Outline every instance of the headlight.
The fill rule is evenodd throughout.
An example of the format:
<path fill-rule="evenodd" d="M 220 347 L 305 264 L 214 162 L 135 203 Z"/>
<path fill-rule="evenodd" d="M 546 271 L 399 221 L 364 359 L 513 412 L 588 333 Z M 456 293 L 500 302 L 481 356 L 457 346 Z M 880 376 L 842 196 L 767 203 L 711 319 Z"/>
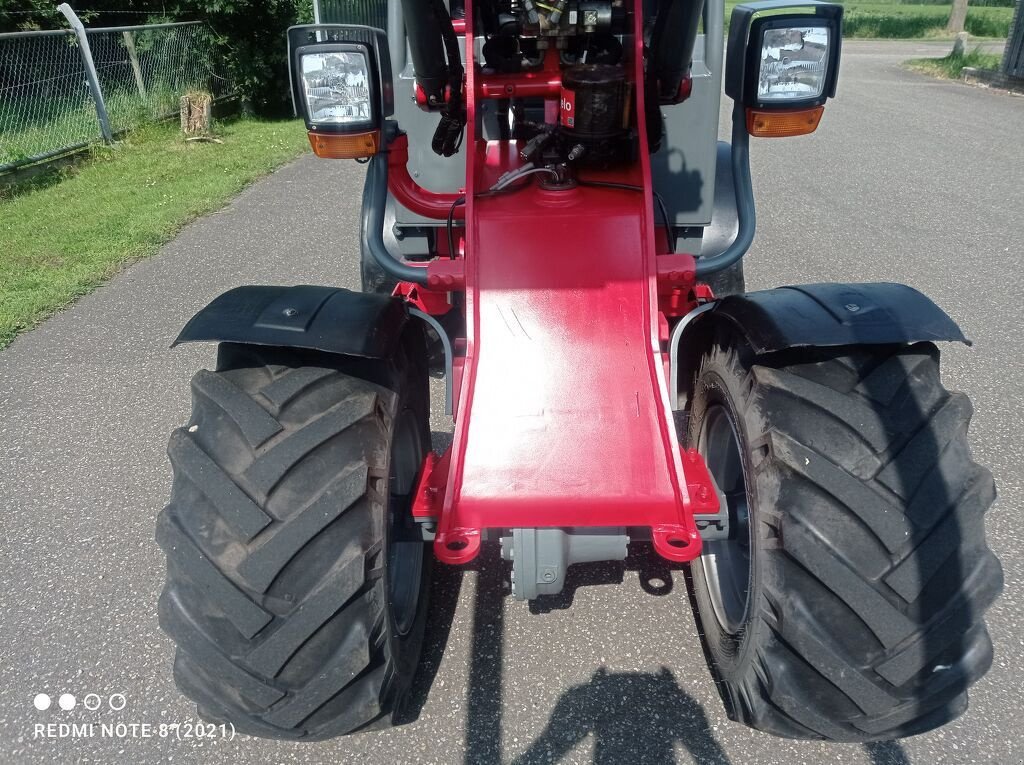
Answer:
<path fill-rule="evenodd" d="M 310 126 L 337 126 L 343 129 L 374 127 L 375 119 L 370 87 L 371 70 L 364 51 L 330 51 L 304 54 L 301 58 L 301 74 Z"/>
<path fill-rule="evenodd" d="M 290 65 L 294 103 L 301 112 L 306 124 L 312 149 L 317 156 L 328 158 L 366 158 L 377 153 L 381 145 L 381 131 L 384 113 L 390 114 L 390 74 L 387 80 L 387 91 L 372 44 L 356 40 L 324 40 L 314 39 L 291 50 Z M 319 27 L 296 27 L 289 31 L 289 44 L 291 48 L 293 31 L 296 37 L 308 37 L 313 29 L 317 38 L 332 30 L 339 36 L 352 30 L 340 25 L 329 25 L 322 34 Z"/>
<path fill-rule="evenodd" d="M 763 104 L 782 104 L 795 101 L 817 100 L 823 93 L 826 81 L 830 35 L 830 28 L 823 26 L 767 28 L 763 30 L 757 96 L 757 100 Z"/>

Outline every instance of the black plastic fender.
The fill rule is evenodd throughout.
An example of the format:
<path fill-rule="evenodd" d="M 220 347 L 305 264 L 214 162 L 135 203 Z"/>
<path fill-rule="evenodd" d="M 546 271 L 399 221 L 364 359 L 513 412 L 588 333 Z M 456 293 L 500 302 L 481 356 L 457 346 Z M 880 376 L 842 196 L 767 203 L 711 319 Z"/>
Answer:
<path fill-rule="evenodd" d="M 795 347 L 818 346 L 822 347 L 865 344 L 911 343 L 923 341 L 958 341 L 970 344 L 958 326 L 941 308 L 920 292 L 906 285 L 891 283 L 825 284 L 791 286 L 725 297 L 708 314 L 731 322 L 746 336 L 756 353 L 766 353 Z"/>
<path fill-rule="evenodd" d="M 409 316 L 408 309 L 403 301 L 385 295 L 356 292 L 341 288 L 305 285 L 292 286 L 243 286 L 225 292 L 196 314 L 185 326 L 172 345 L 188 342 L 212 341 L 299 348 L 363 357 L 382 358 L 388 355 L 401 335 Z"/>

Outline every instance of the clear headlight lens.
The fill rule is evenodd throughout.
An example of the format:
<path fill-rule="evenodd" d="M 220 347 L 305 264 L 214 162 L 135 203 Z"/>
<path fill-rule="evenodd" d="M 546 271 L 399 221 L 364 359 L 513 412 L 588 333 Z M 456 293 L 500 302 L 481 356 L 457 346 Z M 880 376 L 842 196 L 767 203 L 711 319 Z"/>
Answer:
<path fill-rule="evenodd" d="M 369 77 L 370 73 L 366 58 L 361 52 L 327 52 L 303 55 L 301 59 L 302 76 L 308 108 L 309 119 L 312 124 L 357 125 L 371 122 L 373 118 L 370 99 Z"/>
<path fill-rule="evenodd" d="M 829 29 L 824 26 L 802 26 L 804 27 L 770 28 L 763 32 L 758 94 L 759 101 L 767 103 L 814 99 L 822 95 L 826 80 L 830 39 Z"/>

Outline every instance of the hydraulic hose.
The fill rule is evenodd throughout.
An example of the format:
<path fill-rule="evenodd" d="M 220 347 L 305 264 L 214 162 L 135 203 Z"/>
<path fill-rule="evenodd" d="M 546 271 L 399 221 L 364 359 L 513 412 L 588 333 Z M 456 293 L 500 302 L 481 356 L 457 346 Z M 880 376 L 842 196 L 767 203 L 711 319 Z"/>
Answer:
<path fill-rule="evenodd" d="M 361 239 L 364 251 L 369 253 L 382 270 L 397 280 L 411 282 L 422 285 L 427 283 L 427 267 L 411 266 L 399 257 L 395 257 L 388 249 L 383 239 L 388 188 L 388 156 L 385 150 L 372 156 L 368 164 L 362 204 Z"/>
<path fill-rule="evenodd" d="M 738 101 L 734 106 L 732 116 L 732 139 L 731 168 L 737 207 L 738 229 L 735 239 L 727 249 L 719 254 L 706 259 L 700 257 L 696 263 L 696 276 L 700 278 L 725 269 L 734 264 L 747 253 L 753 241 L 756 227 L 756 216 L 749 161 L 749 136 L 746 128 L 744 107 Z"/>
<path fill-rule="evenodd" d="M 704 0 L 661 0 L 651 34 L 649 74 L 653 74 L 659 100 L 671 102 L 677 95 L 681 83 L 690 69 L 704 4 Z"/>

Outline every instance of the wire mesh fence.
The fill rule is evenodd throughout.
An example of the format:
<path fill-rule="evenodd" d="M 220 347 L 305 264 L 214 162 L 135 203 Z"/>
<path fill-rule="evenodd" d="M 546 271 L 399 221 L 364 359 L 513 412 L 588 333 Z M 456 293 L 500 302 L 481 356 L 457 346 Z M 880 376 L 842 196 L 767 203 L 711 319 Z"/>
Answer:
<path fill-rule="evenodd" d="M 74 32 L 61 30 L 0 34 L 0 173 L 86 145 L 101 138 L 97 109 L 89 88 L 83 51 Z M 85 31 L 112 131 L 116 133 L 176 113 L 180 96 L 191 91 L 209 91 L 216 99 L 230 95 L 233 89 L 217 54 L 215 39 L 210 29 L 200 22 L 92 29 Z"/>

